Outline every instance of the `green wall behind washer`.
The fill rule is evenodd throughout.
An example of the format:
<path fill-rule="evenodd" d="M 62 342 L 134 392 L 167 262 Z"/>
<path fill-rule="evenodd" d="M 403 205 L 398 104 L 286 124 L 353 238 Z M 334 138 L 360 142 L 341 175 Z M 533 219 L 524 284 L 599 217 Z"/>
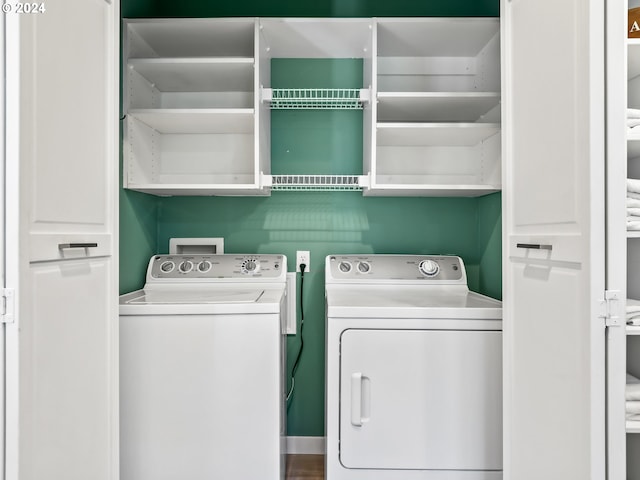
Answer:
<path fill-rule="evenodd" d="M 296 250 L 310 250 L 312 268 L 305 276 L 304 289 L 305 323 L 304 332 L 305 346 L 296 378 L 296 387 L 288 413 L 288 434 L 295 436 L 323 436 L 324 432 L 324 262 L 326 255 L 356 253 L 457 254 L 464 259 L 471 289 L 501 299 L 501 238 L 500 193 L 478 198 L 366 197 L 359 192 L 273 192 L 270 197 L 156 197 L 122 190 L 120 213 L 120 289 L 123 293 L 143 286 L 147 261 L 153 253 L 167 253 L 170 237 L 224 237 L 226 253 L 281 253 L 287 255 L 289 271 L 294 271 Z M 309 173 L 362 174 L 362 112 L 358 111 L 272 111 L 272 173 Z M 122 7 L 124 17 L 191 16 L 477 16 L 496 16 L 499 9 L 499 1 L 380 1 L 288 2 L 223 2 L 123 0 Z M 272 64 L 272 87 L 340 88 L 361 87 L 363 63 L 359 60 L 311 60 L 273 59 Z M 299 336 L 289 336 L 288 343 L 289 372 L 299 346 Z"/>

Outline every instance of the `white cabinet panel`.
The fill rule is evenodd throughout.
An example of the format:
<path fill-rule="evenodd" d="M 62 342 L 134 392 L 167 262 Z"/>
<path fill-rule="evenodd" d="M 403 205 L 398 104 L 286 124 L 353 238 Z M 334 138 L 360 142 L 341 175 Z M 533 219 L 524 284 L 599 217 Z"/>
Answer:
<path fill-rule="evenodd" d="M 8 350 L 11 366 L 7 374 L 8 393 L 7 409 L 14 416 L 10 423 L 19 427 L 18 439 L 10 439 L 7 445 L 8 458 L 18 458 L 18 465 L 8 464 L 8 478 L 25 480 L 54 479 L 59 480 L 114 479 L 112 439 L 116 431 L 115 402 L 111 375 L 115 341 L 113 316 L 115 312 L 112 296 L 112 258 L 36 264 L 29 268 L 28 275 L 24 280 L 24 290 L 29 292 L 29 302 L 23 302 L 19 327 L 10 325 Z"/>
<path fill-rule="evenodd" d="M 502 470 L 502 388 L 501 331 L 346 330 L 341 337 L 340 396 L 340 461 L 347 468 L 422 470 Z"/>
<path fill-rule="evenodd" d="M 35 103 L 21 111 L 23 161 L 29 161 L 31 169 L 31 222 L 33 231 L 48 231 L 59 228 L 98 231 L 107 229 L 109 200 L 113 184 L 104 181 L 112 167 L 113 152 L 117 147 L 111 136 L 104 134 L 113 130 L 114 110 L 112 106 L 115 101 L 113 93 L 114 66 L 109 61 L 116 46 L 113 41 L 111 14 L 113 7 L 103 0 L 65 2 L 22 22 L 22 45 L 34 54 L 22 56 L 21 81 L 25 108 L 28 98 Z M 67 59 L 67 64 L 59 61 L 61 55 Z M 70 24 L 69 18 L 83 19 Z"/>

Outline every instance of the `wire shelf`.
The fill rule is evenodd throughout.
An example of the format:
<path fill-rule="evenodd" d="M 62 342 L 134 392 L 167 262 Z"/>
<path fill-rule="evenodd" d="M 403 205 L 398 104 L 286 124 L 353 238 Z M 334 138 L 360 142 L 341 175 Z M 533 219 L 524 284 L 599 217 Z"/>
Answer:
<path fill-rule="evenodd" d="M 274 89 L 264 89 L 264 100 L 270 101 L 271 109 L 362 109 L 366 95 L 359 89 Z"/>
<path fill-rule="evenodd" d="M 271 175 L 272 190 L 289 191 L 358 191 L 362 190 L 359 180 L 359 176 L 349 175 Z"/>

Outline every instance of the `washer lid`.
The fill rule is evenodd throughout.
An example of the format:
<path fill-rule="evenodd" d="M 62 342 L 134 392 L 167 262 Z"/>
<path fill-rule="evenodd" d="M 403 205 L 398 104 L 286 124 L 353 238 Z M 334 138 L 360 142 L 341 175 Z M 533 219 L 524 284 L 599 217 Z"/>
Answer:
<path fill-rule="evenodd" d="M 158 291 L 140 290 L 138 295 L 122 301 L 123 304 L 136 305 L 179 304 L 202 304 L 235 303 L 256 303 L 262 296 L 265 290 L 256 290 L 252 291 L 242 290 L 208 290 L 192 291 L 194 290 L 182 291 L 178 290 L 172 291 Z"/>

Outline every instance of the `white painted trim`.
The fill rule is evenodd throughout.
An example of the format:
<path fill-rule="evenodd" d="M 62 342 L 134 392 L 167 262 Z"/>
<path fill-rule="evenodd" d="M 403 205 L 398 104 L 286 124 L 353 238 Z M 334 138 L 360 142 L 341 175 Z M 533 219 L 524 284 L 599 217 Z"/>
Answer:
<path fill-rule="evenodd" d="M 325 437 L 307 436 L 286 436 L 286 450 L 288 454 L 325 454 Z"/>
<path fill-rule="evenodd" d="M 297 272 L 287 272 L 286 281 L 286 294 L 287 298 L 286 319 L 286 335 L 296 335 L 297 325 Z M 290 437 L 294 439 L 299 437 Z"/>

